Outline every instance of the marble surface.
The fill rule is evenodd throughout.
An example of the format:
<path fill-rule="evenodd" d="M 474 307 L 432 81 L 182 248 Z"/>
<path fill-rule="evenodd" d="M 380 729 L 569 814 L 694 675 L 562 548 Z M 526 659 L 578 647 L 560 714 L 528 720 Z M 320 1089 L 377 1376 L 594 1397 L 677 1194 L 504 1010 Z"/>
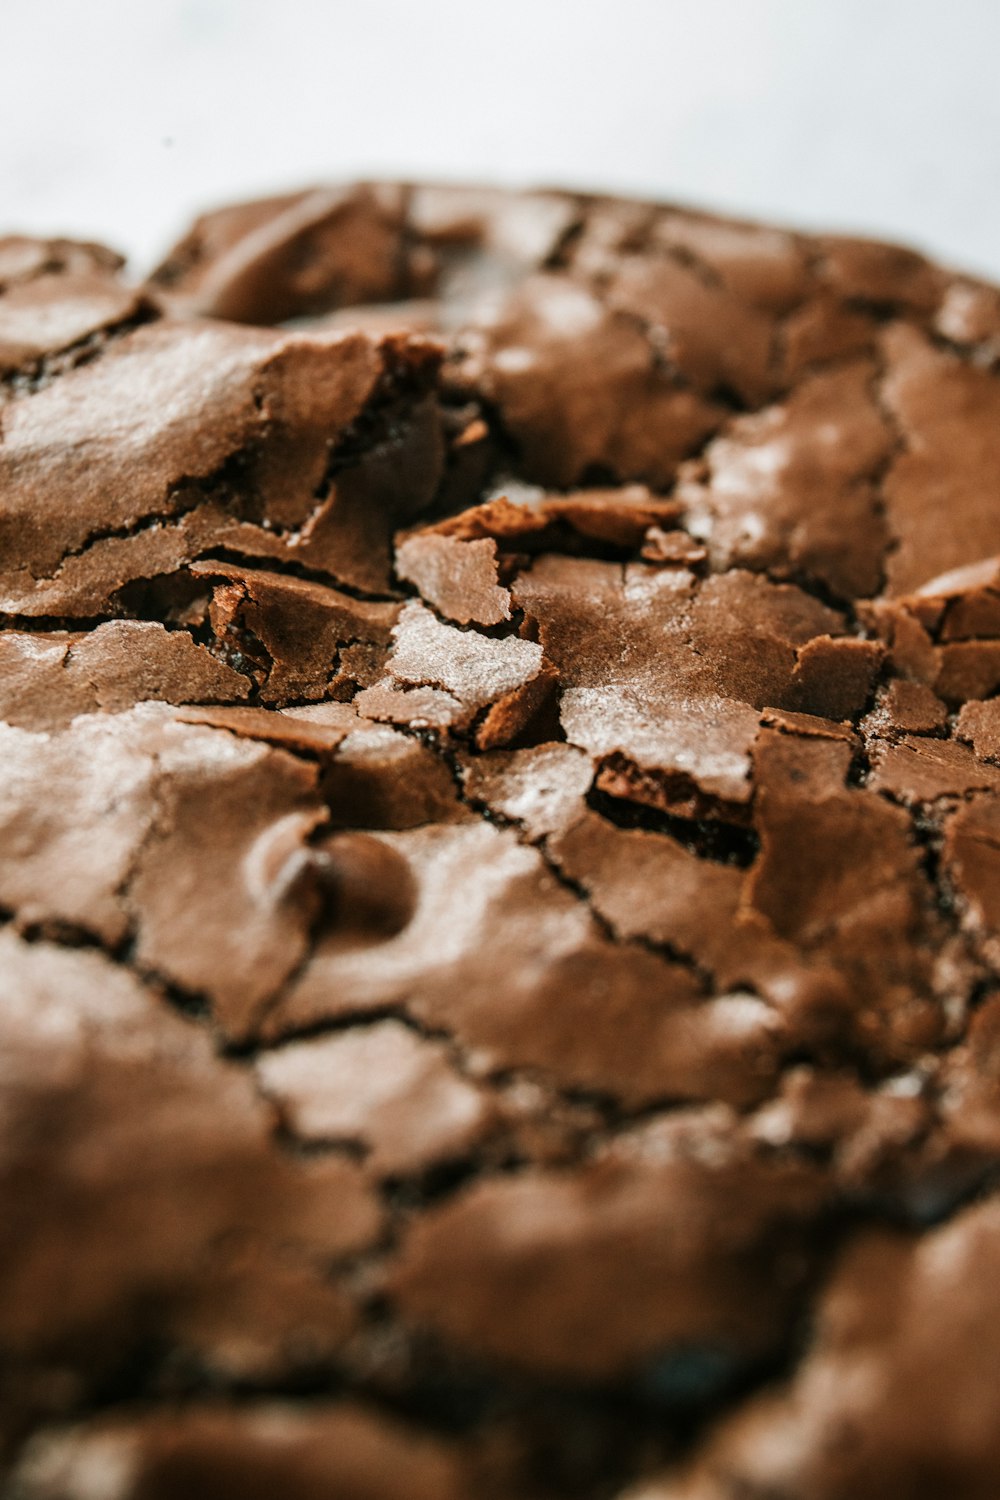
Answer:
<path fill-rule="evenodd" d="M 792 223 L 866 231 L 914 243 L 955 264 L 1000 276 L 1000 144 L 1000 7 L 992 0 L 705 0 L 507 0 L 495 7 L 469 0 L 159 0 L 39 0 L 30 4 L 0 4 L 0 223 L 5 228 L 84 233 L 105 238 L 148 265 L 196 209 L 235 196 L 363 173 L 607 187 L 680 199 Z"/>

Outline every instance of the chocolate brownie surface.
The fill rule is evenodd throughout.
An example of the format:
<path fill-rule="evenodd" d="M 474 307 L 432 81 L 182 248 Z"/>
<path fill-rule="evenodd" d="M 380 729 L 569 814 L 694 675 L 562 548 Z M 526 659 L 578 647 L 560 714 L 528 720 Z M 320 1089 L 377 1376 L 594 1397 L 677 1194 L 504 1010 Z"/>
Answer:
<path fill-rule="evenodd" d="M 0 241 L 0 1180 L 0 1462 L 17 1500 L 162 1500 L 179 1495 L 361 1500 L 994 1500 L 1000 1489 L 1000 1208 L 1000 366 L 1000 293 L 893 246 L 770 229 L 659 205 L 577 195 L 381 184 L 292 194 L 206 215 L 140 288 L 102 246 L 21 238 Z"/>

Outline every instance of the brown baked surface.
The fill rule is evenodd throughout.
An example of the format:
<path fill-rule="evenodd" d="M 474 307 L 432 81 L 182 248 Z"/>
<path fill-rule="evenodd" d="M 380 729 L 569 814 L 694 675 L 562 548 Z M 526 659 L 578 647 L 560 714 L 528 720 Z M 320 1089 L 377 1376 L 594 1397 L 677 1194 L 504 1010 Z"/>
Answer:
<path fill-rule="evenodd" d="M 0 240 L 0 1360 L 0 1439 L 9 1492 L 21 1500 L 209 1500 L 997 1500 L 1000 1461 L 1000 910 L 1000 294 L 897 247 L 762 228 L 663 206 L 577 196 L 379 185 L 304 193 L 223 210 L 200 220 L 141 289 L 109 250 L 66 241 Z"/>

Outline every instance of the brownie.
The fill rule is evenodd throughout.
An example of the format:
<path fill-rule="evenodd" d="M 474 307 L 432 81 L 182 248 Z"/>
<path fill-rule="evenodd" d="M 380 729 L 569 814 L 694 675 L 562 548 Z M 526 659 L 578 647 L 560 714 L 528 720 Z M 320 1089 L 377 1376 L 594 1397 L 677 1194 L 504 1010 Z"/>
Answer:
<path fill-rule="evenodd" d="M 669 206 L 577 194 L 372 184 L 290 194 L 208 213 L 140 286 L 102 246 L 14 237 L 0 242 L 0 1177 L 0 1465 L 13 1500 L 832 1500 L 995 1500 L 1000 1488 L 1000 660 L 1000 292 L 895 246 L 760 227 Z"/>

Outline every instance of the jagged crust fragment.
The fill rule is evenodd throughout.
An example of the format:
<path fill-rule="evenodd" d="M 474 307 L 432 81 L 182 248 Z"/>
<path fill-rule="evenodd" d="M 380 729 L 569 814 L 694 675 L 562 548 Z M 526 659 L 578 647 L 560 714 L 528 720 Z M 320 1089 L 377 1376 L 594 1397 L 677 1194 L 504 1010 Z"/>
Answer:
<path fill-rule="evenodd" d="M 139 288 L 111 250 L 66 240 L 0 239 L 0 1486 L 18 1500 L 159 1500 L 226 1495 L 355 1500 L 993 1500 L 1000 1487 L 995 1286 L 1000 1248 L 1000 292 L 893 246 L 738 223 L 669 206 L 564 193 L 365 183 L 289 194 L 206 214 Z"/>

